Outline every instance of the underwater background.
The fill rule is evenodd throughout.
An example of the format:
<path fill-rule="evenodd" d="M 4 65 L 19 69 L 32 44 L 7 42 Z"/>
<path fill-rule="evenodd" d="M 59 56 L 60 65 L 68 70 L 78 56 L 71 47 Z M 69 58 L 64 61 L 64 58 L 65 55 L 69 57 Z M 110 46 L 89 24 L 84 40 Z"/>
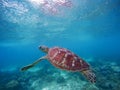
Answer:
<path fill-rule="evenodd" d="M 120 0 L 0 0 L 0 90 L 120 90 Z M 96 83 L 94 85 L 89 82 L 78 72 L 71 72 L 62 70 L 54 67 L 50 62 L 46 60 L 42 61 L 35 67 L 25 72 L 21 72 L 20 69 L 22 67 L 33 62 L 45 54 L 37 48 L 41 45 L 45 45 L 51 47 L 57 46 L 66 48 L 72 51 L 89 63 L 94 71 L 96 75 L 97 79 Z"/>

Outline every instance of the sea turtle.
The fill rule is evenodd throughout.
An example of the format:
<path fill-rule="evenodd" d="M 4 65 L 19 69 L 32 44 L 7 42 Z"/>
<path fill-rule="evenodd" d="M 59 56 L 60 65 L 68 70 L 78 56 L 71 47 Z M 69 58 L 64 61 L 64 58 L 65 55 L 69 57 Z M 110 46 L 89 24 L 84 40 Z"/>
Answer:
<path fill-rule="evenodd" d="M 46 59 L 50 61 L 52 65 L 53 64 L 56 68 L 57 67 L 61 69 L 68 70 L 68 71 L 81 72 L 91 83 L 95 83 L 96 81 L 96 77 L 92 70 L 91 69 L 88 63 L 83 60 L 83 59 L 79 57 L 75 54 L 69 50 L 65 48 L 57 47 L 49 48 L 45 46 L 40 46 L 39 49 L 46 53 L 47 53 L 47 55 L 40 58 L 31 64 L 28 65 L 23 67 L 22 69 L 21 67 L 21 71 L 25 71 L 29 69 L 30 68 L 31 68 L 37 64 L 42 60 Z"/>

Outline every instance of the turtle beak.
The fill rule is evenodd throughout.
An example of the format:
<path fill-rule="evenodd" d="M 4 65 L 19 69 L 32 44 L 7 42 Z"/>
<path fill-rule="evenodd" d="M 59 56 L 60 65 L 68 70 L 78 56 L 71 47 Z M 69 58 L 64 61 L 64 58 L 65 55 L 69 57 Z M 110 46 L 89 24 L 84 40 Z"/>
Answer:
<path fill-rule="evenodd" d="M 42 51 L 47 53 L 48 51 L 48 47 L 44 46 L 39 46 L 39 49 L 42 50 Z"/>
<path fill-rule="evenodd" d="M 42 46 L 37 47 L 41 50 L 42 48 Z"/>

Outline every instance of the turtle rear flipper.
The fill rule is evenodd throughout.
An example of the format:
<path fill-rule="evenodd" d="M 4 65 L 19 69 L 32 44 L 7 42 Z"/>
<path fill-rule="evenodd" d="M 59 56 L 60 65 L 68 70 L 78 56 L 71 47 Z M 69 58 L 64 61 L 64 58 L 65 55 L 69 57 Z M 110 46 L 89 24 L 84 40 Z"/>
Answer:
<path fill-rule="evenodd" d="M 82 71 L 82 73 L 91 83 L 95 83 L 96 81 L 96 77 L 92 70 L 84 70 L 86 71 Z"/>

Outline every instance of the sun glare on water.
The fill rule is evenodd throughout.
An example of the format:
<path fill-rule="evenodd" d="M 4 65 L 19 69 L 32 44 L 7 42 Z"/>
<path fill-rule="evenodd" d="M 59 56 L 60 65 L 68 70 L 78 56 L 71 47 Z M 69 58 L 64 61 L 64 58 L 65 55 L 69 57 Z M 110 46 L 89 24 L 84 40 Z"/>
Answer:
<path fill-rule="evenodd" d="M 70 0 L 29 0 L 29 2 L 31 2 L 35 7 L 39 7 L 40 6 L 43 11 L 47 13 L 49 13 L 49 12 L 53 14 L 55 14 L 59 13 L 59 8 L 62 7 L 71 7 L 72 3 Z"/>
<path fill-rule="evenodd" d="M 28 0 L 32 3 L 35 4 L 40 5 L 45 3 L 45 0 Z"/>

